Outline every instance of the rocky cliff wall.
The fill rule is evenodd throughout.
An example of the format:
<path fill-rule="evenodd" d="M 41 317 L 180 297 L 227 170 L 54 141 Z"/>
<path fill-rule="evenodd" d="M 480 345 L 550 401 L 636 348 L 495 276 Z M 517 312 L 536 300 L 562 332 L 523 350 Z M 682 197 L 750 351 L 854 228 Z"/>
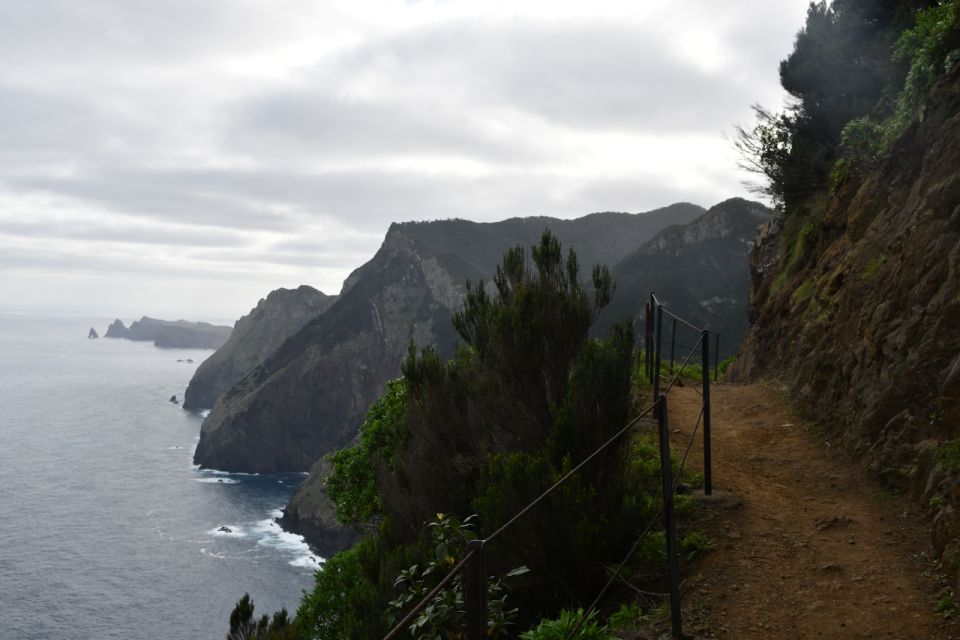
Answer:
<path fill-rule="evenodd" d="M 731 375 L 746 378 L 777 377 L 788 383 L 798 410 L 824 427 L 824 437 L 843 445 L 894 489 L 914 492 L 930 511 L 935 545 L 954 570 L 960 565 L 960 478 L 957 473 L 960 450 L 955 443 L 960 431 L 960 65 L 956 67 L 933 88 L 921 117 L 896 142 L 889 157 L 872 170 L 839 184 L 834 194 L 802 215 L 793 215 L 767 227 L 752 257 L 751 328 Z"/>
<path fill-rule="evenodd" d="M 244 376 L 274 353 L 286 340 L 328 309 L 337 298 L 305 285 L 294 289 L 278 289 L 273 291 L 246 315 L 238 320 L 228 341 L 198 367 L 186 390 L 184 398 L 184 408 L 195 410 L 212 408 L 218 396 L 234 385 Z"/>
<path fill-rule="evenodd" d="M 604 309 L 594 327 L 595 333 L 603 332 L 614 322 L 625 317 L 634 317 L 640 322 L 650 291 L 655 291 L 672 311 L 721 337 L 720 349 L 721 357 L 733 355 L 748 327 L 749 268 L 748 259 L 758 227 L 772 218 L 772 211 L 761 204 L 737 197 L 718 204 L 690 223 L 666 228 L 614 266 L 612 272 L 617 287 L 611 305 Z M 678 345 L 689 346 L 697 339 L 693 331 L 680 324 L 677 334 Z M 715 347 L 715 341 L 711 340 L 711 352 Z M 687 350 L 678 347 L 678 354 Z"/>

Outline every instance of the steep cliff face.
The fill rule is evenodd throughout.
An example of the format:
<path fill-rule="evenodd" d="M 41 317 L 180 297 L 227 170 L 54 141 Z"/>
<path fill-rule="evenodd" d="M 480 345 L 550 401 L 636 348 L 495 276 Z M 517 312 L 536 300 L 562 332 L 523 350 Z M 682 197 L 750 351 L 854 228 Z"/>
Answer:
<path fill-rule="evenodd" d="M 548 225 L 566 246 L 575 246 L 583 265 L 599 261 L 613 263 L 669 224 L 688 222 L 702 214 L 704 209 L 684 203 L 645 214 L 603 213 L 569 221 L 544 218 L 513 219 L 502 222 L 483 224 L 457 220 L 392 225 L 376 257 L 350 275 L 338 300 L 325 313 L 308 324 L 218 399 L 203 426 L 194 462 L 206 467 L 252 472 L 307 469 L 325 453 L 346 443 L 353 437 L 368 407 L 383 392 L 386 382 L 400 373 L 400 365 L 412 339 L 419 346 L 433 345 L 443 354 L 449 354 L 456 342 L 450 316 L 465 294 L 465 280 L 489 279 L 504 250 L 518 244 L 533 245 Z"/>
<path fill-rule="evenodd" d="M 198 367 L 185 392 L 183 408 L 195 410 L 212 408 L 217 397 L 236 383 L 245 375 L 275 352 L 283 342 L 329 308 L 336 299 L 304 284 L 296 289 L 278 289 L 273 291 L 246 315 L 238 320 L 228 341 Z"/>
<path fill-rule="evenodd" d="M 830 441 L 842 443 L 891 486 L 918 494 L 933 513 L 934 542 L 955 570 L 960 564 L 960 496 L 957 472 L 958 448 L 949 443 L 960 434 L 960 132 L 960 65 L 956 67 L 933 88 L 921 118 L 900 137 L 887 160 L 870 172 L 839 185 L 834 195 L 802 218 L 792 217 L 767 227 L 753 255 L 751 328 L 732 374 L 752 378 L 777 376 L 789 384 L 796 407 L 823 426 Z"/>
<path fill-rule="evenodd" d="M 612 271 L 617 287 L 614 298 L 598 319 L 595 329 L 600 332 L 622 317 L 642 318 L 643 308 L 651 291 L 656 291 L 661 299 L 676 313 L 720 336 L 721 358 L 734 353 L 748 327 L 749 254 L 759 226 L 771 219 L 772 211 L 759 203 L 736 198 L 718 204 L 689 224 L 668 227 L 614 266 Z M 678 339 L 681 344 L 692 342 L 693 337 L 689 330 L 679 327 Z"/>

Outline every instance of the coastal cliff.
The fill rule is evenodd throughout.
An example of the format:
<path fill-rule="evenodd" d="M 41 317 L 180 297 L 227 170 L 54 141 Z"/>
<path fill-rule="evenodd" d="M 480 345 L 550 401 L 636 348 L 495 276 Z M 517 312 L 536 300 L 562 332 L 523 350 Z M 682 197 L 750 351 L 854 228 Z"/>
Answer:
<path fill-rule="evenodd" d="M 569 221 L 541 217 L 512 219 L 496 223 L 476 223 L 460 220 L 393 224 L 376 256 L 349 276 L 337 301 L 322 315 L 307 324 L 276 351 L 220 397 L 204 422 L 194 461 L 199 465 L 227 470 L 253 472 L 307 469 L 325 453 L 349 443 L 369 406 L 381 395 L 388 380 L 396 376 L 412 339 L 419 346 L 433 345 L 441 354 L 450 355 L 456 341 L 450 317 L 465 295 L 465 281 L 489 279 L 504 251 L 513 245 L 533 245 L 548 225 L 564 243 L 577 249 L 582 264 L 617 262 L 668 225 L 687 223 L 705 213 L 701 207 L 683 203 L 644 214 L 600 213 Z"/>
<path fill-rule="evenodd" d="M 336 301 L 336 296 L 329 296 L 311 287 L 304 285 L 294 289 L 277 289 L 259 301 L 255 308 L 237 321 L 229 340 L 199 366 L 186 390 L 183 405 L 185 409 L 198 410 L 212 408 L 218 396 L 231 387 L 245 375 L 275 352 L 284 341 L 329 308 Z"/>
<path fill-rule="evenodd" d="M 228 341 L 233 328 L 202 322 L 189 322 L 184 320 L 168 321 L 143 316 L 140 320 L 133 322 L 128 329 L 119 318 L 109 325 L 104 337 L 153 342 L 155 346 L 162 348 L 178 348 L 217 349 Z"/>
<path fill-rule="evenodd" d="M 598 334 L 623 317 L 641 318 L 650 291 L 656 291 L 662 300 L 676 313 L 722 337 L 721 358 L 734 353 L 748 327 L 747 309 L 749 285 L 748 258 L 758 227 L 771 219 L 773 212 L 762 204 L 739 198 L 733 198 L 713 206 L 704 214 L 688 224 L 671 226 L 663 230 L 613 267 L 612 272 L 617 288 L 613 300 L 602 312 L 593 328 Z M 692 343 L 692 333 L 681 327 L 678 333 L 680 344 Z"/>

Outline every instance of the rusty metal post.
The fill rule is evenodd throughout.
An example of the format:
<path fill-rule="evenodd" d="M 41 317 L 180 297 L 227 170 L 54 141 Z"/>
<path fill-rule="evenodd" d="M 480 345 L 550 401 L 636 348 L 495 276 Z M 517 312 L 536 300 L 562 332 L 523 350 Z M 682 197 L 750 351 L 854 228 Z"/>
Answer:
<path fill-rule="evenodd" d="M 474 552 L 465 568 L 464 583 L 464 597 L 466 609 L 466 640 L 485 640 L 486 636 L 487 610 L 487 594 L 484 555 L 484 540 L 473 540 L 467 543 L 466 553 Z"/>

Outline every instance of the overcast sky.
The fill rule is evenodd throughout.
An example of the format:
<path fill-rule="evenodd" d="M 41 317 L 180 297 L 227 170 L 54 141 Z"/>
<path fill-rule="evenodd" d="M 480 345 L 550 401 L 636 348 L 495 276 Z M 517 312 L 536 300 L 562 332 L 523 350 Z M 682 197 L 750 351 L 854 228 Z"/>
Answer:
<path fill-rule="evenodd" d="M 529 214 L 573 218 L 596 210 L 642 211 L 684 200 L 707 206 L 745 192 L 729 137 L 735 122 L 751 123 L 750 104 L 783 105 L 776 69 L 803 21 L 807 0 L 564 1 L 424 0 L 0 0 L 0 311 L 57 311 L 129 318 L 144 314 L 173 319 L 236 319 L 274 288 L 305 283 L 335 294 L 348 273 L 375 253 L 390 222 L 458 217 L 485 222 Z"/>

